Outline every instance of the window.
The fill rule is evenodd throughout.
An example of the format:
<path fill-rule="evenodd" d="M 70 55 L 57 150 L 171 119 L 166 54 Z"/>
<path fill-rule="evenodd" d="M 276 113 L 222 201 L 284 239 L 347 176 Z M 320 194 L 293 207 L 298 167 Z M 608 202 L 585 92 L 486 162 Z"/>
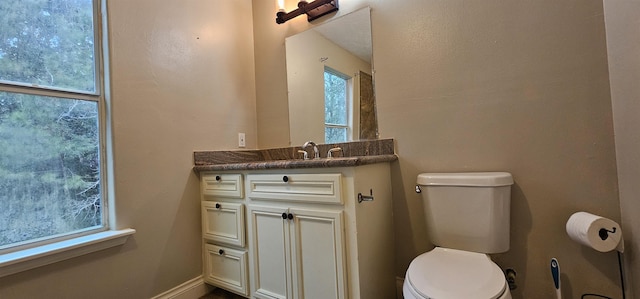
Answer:
<path fill-rule="evenodd" d="M 99 30 L 102 19 L 98 18 L 101 4 L 99 0 L 1 0 L 0 5 L 0 115 L 0 253 L 14 251 L 106 230 L 107 225 L 104 190 L 105 172 L 103 153 L 105 132 L 103 78 Z"/>
<path fill-rule="evenodd" d="M 349 125 L 349 111 L 348 106 L 350 102 L 351 93 L 350 88 L 350 78 L 347 76 L 325 66 L 324 77 L 325 101 L 325 143 L 332 143 L 347 142 L 351 129 Z"/>

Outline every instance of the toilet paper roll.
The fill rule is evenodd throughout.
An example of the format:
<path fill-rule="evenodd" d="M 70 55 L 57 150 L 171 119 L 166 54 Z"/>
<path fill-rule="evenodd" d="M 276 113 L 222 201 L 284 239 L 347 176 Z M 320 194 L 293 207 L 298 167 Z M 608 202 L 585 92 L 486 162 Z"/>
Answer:
<path fill-rule="evenodd" d="M 585 212 L 577 212 L 570 217 L 566 224 L 566 231 L 570 238 L 577 242 L 601 252 L 608 252 L 614 250 L 620 242 L 622 234 L 620 227 L 615 221 Z"/>

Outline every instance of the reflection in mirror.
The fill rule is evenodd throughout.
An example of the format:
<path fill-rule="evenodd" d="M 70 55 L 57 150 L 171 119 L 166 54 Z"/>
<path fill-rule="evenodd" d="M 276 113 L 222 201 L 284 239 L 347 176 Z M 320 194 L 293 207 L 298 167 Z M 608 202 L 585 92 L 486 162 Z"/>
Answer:
<path fill-rule="evenodd" d="M 365 139 L 376 139 L 378 134 L 372 73 L 372 53 L 370 9 L 367 7 L 289 37 L 285 39 L 290 128 L 291 145 L 300 145 L 309 140 L 327 143 L 335 143 Z"/>

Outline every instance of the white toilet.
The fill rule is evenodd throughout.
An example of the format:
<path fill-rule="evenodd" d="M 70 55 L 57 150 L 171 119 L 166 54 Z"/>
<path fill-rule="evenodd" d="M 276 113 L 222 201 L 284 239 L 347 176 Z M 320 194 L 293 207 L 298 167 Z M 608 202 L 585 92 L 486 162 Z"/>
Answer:
<path fill-rule="evenodd" d="M 407 271 L 403 287 L 404 299 L 512 299 L 503 271 L 486 254 L 505 252 L 509 250 L 511 186 L 513 182 L 512 176 L 505 172 L 477 172 L 475 173 L 426 173 L 418 175 L 416 191 L 422 193 L 427 228 L 430 238 L 436 248 L 420 255 L 412 261 Z"/>

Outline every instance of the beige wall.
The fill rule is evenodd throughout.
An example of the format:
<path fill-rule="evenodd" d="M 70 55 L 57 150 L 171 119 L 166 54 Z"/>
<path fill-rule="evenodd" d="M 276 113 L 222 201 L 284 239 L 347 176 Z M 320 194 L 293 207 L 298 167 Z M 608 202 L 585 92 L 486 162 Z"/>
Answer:
<path fill-rule="evenodd" d="M 401 277 L 412 258 L 431 248 L 425 232 L 421 200 L 413 191 L 417 173 L 436 171 L 509 171 L 514 175 L 511 250 L 494 258 L 501 267 L 516 269 L 518 287 L 513 293 L 515 298 L 550 298 L 554 296 L 549 267 L 550 258 L 557 257 L 561 264 L 564 294 L 568 298 L 577 298 L 588 291 L 621 298 L 615 253 L 598 253 L 569 240 L 564 229 L 566 221 L 574 211 L 584 210 L 620 221 L 612 115 L 609 88 L 606 45 L 602 1 L 404 1 L 354 0 L 342 2 L 338 16 L 368 5 L 372 8 L 373 49 L 380 137 L 396 139 L 399 161 L 393 168 L 394 207 L 397 242 L 397 275 Z M 273 19 L 275 1 L 253 0 L 259 147 L 284 146 L 288 145 L 287 124 L 286 73 L 284 63 L 284 38 L 310 26 L 302 17 L 282 25 L 276 25 Z M 288 0 L 289 10 L 295 5 L 295 1 Z"/>
<path fill-rule="evenodd" d="M 251 4 L 250 0 L 188 0 L 184 1 L 154 0 L 108 0 L 111 41 L 112 99 L 115 161 L 115 184 L 118 227 L 133 227 L 138 231 L 124 246 L 80 257 L 0 279 L 0 298 L 148 298 L 172 288 L 201 274 L 201 246 L 198 177 L 191 171 L 193 150 L 232 149 L 237 146 L 237 132 L 246 132 L 248 148 L 256 147 L 256 125 Z"/>
<path fill-rule="evenodd" d="M 640 2 L 634 0 L 618 1 L 605 0 L 604 5 L 612 102 L 615 128 L 615 134 L 617 165 L 619 184 L 620 202 L 622 214 L 622 224 L 626 239 L 625 258 L 627 269 L 627 281 L 631 283 L 640 277 L 640 257 L 638 253 L 640 246 L 640 229 L 640 218 L 637 213 L 640 209 L 640 202 L 638 196 L 640 189 L 640 136 L 638 132 L 640 128 L 640 61 L 640 36 L 637 31 L 640 26 Z M 629 291 L 635 295 L 640 294 L 640 283 L 636 283 L 630 286 Z"/>
<path fill-rule="evenodd" d="M 381 138 L 395 137 L 400 161 L 393 166 L 394 209 L 398 250 L 396 275 L 401 276 L 412 258 L 430 248 L 424 227 L 421 200 L 413 191 L 416 174 L 426 171 L 504 170 L 514 173 L 511 251 L 495 257 L 500 266 L 518 270 L 516 298 L 549 298 L 553 296 L 548 265 L 551 256 L 560 259 L 565 297 L 576 298 L 587 291 L 620 298 L 615 255 L 598 253 L 570 241 L 564 232 L 564 222 L 573 211 L 584 210 L 620 220 L 602 3 L 595 1 L 412 1 L 342 0 L 339 16 L 368 5 L 372 8 L 374 60 Z M 0 279 L 0 298 L 29 298 L 44 295 L 55 298 L 147 298 L 201 274 L 200 233 L 197 176 L 191 171 L 193 150 L 235 149 L 238 131 L 247 132 L 247 148 L 285 146 L 289 144 L 284 38 L 310 26 L 302 17 L 282 25 L 274 24 L 275 0 L 229 1 L 110 0 L 116 200 L 119 227 L 132 227 L 139 230 L 126 245 Z M 633 108 L 633 90 L 616 94 L 617 86 L 633 88 L 638 80 L 628 83 L 613 76 L 630 70 L 612 68 L 613 100 L 624 110 Z M 638 175 L 620 170 L 625 226 L 631 226 L 638 205 L 623 191 Z M 621 156 L 639 148 L 629 136 L 618 150 Z M 622 117 L 616 107 L 616 118 L 623 126 L 633 121 L 633 116 Z"/>

